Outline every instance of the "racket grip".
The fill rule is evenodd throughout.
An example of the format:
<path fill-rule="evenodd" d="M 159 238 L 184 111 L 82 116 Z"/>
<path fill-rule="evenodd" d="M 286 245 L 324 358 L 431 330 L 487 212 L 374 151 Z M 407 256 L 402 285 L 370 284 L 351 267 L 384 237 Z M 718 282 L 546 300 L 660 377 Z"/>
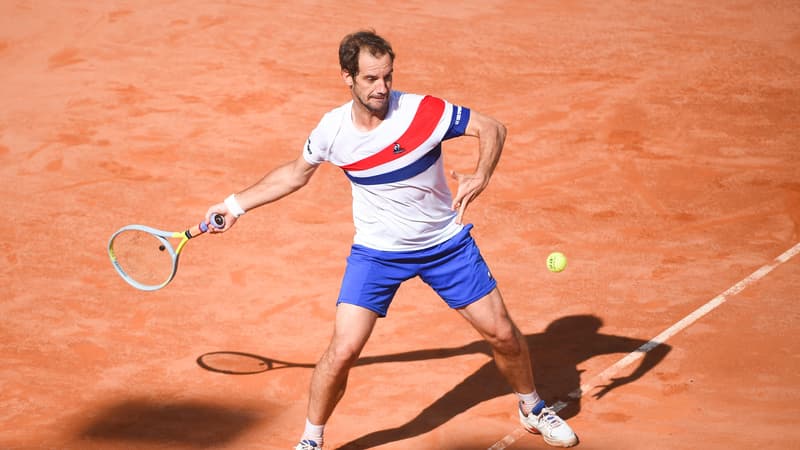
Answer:
<path fill-rule="evenodd" d="M 218 229 L 221 229 L 225 227 L 225 219 L 223 215 L 215 213 L 214 212 L 211 216 L 211 225 Z"/>
<path fill-rule="evenodd" d="M 216 213 L 211 214 L 211 220 L 210 224 L 217 229 L 221 229 L 225 227 L 225 221 L 224 216 Z M 199 228 L 202 233 L 206 233 L 209 229 L 208 227 L 209 223 L 204 222 L 200 222 Z"/>

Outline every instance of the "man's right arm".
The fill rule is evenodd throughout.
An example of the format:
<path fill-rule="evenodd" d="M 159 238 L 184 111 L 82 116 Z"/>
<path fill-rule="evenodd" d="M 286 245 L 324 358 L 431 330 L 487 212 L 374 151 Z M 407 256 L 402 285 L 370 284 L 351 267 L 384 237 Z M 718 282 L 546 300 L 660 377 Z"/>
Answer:
<path fill-rule="evenodd" d="M 233 196 L 235 204 L 243 211 L 247 211 L 278 200 L 298 190 L 306 185 L 318 167 L 306 161 L 304 157 L 300 156 L 296 159 L 280 166 L 267 173 L 261 180 Z M 236 213 L 223 202 L 210 207 L 206 215 L 206 220 L 209 221 L 212 213 L 224 214 L 226 221 L 226 226 L 221 230 L 212 231 L 225 231 L 236 222 Z"/>

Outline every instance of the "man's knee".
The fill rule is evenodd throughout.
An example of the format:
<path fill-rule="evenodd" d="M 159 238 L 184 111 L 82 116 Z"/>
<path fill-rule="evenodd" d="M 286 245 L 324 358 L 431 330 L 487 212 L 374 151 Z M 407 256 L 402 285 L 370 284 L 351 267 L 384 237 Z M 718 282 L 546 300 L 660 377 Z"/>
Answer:
<path fill-rule="evenodd" d="M 525 344 L 521 333 L 510 323 L 498 327 L 492 335 L 487 338 L 494 351 L 509 356 L 515 356 L 525 351 Z"/>
<path fill-rule="evenodd" d="M 355 346 L 333 342 L 329 347 L 323 356 L 323 360 L 330 369 L 337 373 L 348 371 L 355 363 L 359 356 L 359 349 Z"/>

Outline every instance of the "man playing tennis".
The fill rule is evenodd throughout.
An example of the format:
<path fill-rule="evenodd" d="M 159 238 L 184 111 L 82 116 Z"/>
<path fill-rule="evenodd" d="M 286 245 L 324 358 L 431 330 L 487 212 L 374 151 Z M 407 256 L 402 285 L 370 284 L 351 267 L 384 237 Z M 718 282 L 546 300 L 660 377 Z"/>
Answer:
<path fill-rule="evenodd" d="M 384 317 L 401 282 L 417 276 L 433 288 L 446 303 L 461 314 L 491 345 L 497 366 L 517 394 L 520 422 L 529 431 L 542 434 L 546 443 L 565 448 L 577 444 L 575 432 L 536 394 L 527 342 L 509 316 L 502 297 L 470 233 L 472 226 L 462 224 L 467 206 L 486 188 L 502 151 L 507 129 L 494 119 L 434 97 L 392 91 L 394 52 L 388 42 L 370 30 L 347 35 L 340 44 L 339 55 L 342 78 L 353 96 L 351 101 L 325 114 L 304 145 L 301 156 L 269 172 L 262 180 L 207 210 L 207 221 L 214 212 L 225 215 L 226 227 L 212 232 L 225 232 L 246 211 L 277 200 L 305 186 L 319 165 L 326 161 L 340 167 L 351 181 L 355 235 L 338 298 L 333 337 L 312 374 L 306 426 L 296 450 L 322 449 L 324 427 L 344 393 L 349 372 L 366 343 L 378 318 Z M 444 175 L 441 142 L 459 136 L 478 137 L 479 156 L 474 174 L 450 173 L 459 185 L 453 198 Z"/>

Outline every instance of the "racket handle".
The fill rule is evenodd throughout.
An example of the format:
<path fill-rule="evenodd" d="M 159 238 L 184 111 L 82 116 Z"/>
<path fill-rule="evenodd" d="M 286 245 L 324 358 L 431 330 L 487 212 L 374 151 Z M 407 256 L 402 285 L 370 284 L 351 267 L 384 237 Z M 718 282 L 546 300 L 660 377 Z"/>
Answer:
<path fill-rule="evenodd" d="M 225 220 L 223 216 L 214 212 L 211 216 L 211 220 L 210 224 L 217 229 L 221 229 L 225 227 Z M 208 226 L 209 224 L 205 222 L 201 222 L 199 225 L 199 228 L 202 233 L 205 233 L 209 230 Z"/>
<path fill-rule="evenodd" d="M 218 229 L 221 229 L 225 227 L 225 219 L 223 215 L 215 213 L 214 212 L 211 216 L 211 225 Z"/>

